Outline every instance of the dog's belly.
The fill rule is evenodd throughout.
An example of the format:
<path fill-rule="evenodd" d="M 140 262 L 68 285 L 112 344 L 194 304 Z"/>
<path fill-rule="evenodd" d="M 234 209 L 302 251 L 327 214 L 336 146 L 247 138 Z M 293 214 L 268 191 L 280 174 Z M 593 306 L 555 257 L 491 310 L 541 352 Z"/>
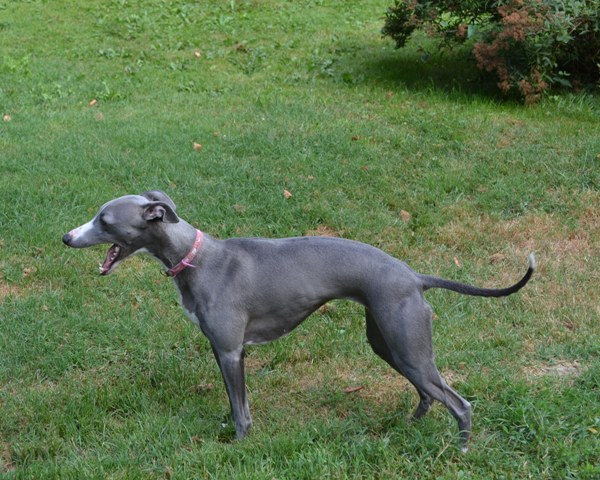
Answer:
<path fill-rule="evenodd" d="M 329 299 L 319 299 L 308 304 L 298 305 L 281 305 L 269 312 L 264 312 L 259 316 L 250 318 L 246 326 L 244 337 L 244 344 L 262 344 L 271 342 L 288 334 L 293 330 L 317 309 Z"/>

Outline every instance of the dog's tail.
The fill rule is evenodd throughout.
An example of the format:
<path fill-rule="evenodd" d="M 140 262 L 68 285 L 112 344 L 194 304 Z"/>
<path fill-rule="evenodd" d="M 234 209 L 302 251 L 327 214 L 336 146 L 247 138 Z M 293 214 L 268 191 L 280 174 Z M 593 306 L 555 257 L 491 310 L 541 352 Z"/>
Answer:
<path fill-rule="evenodd" d="M 536 265 L 534 254 L 532 253 L 528 256 L 529 262 L 529 266 L 527 271 L 523 277 L 516 283 L 510 287 L 497 289 L 487 288 L 481 288 L 465 284 L 432 276 L 418 274 L 423 288 L 425 290 L 432 288 L 441 288 L 457 292 L 461 294 L 476 296 L 491 297 L 501 297 L 510 295 L 516 292 L 526 285 L 530 279 L 535 269 Z"/>

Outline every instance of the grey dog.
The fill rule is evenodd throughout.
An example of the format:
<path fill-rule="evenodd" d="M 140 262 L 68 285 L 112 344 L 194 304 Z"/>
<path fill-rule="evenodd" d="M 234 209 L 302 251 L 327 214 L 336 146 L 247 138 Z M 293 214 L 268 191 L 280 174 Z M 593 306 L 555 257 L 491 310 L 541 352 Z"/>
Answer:
<path fill-rule="evenodd" d="M 208 338 L 225 382 L 238 439 L 243 438 L 252 423 L 246 392 L 244 365 L 244 345 L 267 343 L 288 334 L 320 306 L 332 299 L 351 299 L 365 306 L 367 338 L 375 353 L 414 385 L 421 399 L 413 416 L 419 418 L 427 412 L 433 400 L 441 401 L 457 421 L 461 436 L 461 448 L 466 451 L 471 429 L 471 405 L 443 381 L 435 365 L 432 343 L 432 311 L 422 295 L 429 288 L 443 288 L 467 295 L 490 297 L 506 296 L 516 292 L 528 282 L 535 268 L 534 255 L 529 255 L 529 267 L 524 277 L 511 287 L 499 289 L 480 288 L 414 272 L 404 263 L 376 248 L 360 242 L 331 237 L 307 237 L 276 239 L 246 238 L 216 239 L 199 231 L 176 215 L 174 202 L 162 191 L 150 191 L 137 195 L 122 196 L 103 205 L 92 220 L 64 235 L 63 242 L 71 247 L 80 248 L 107 243 L 112 244 L 100 269 L 103 276 L 109 274 L 130 255 L 145 252 L 162 262 L 178 289 L 185 312 Z"/>

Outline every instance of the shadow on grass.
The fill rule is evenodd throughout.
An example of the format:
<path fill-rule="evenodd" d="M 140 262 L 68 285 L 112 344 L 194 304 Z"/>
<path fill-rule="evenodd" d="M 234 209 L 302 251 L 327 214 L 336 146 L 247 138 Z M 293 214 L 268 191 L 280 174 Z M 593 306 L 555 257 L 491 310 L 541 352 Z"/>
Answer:
<path fill-rule="evenodd" d="M 353 51 L 353 55 L 344 55 L 339 58 L 338 69 L 343 72 L 340 78 L 349 83 L 362 83 L 379 85 L 392 90 L 400 88 L 413 92 L 440 94 L 454 100 L 462 102 L 476 100 L 488 102 L 518 103 L 518 99 L 503 96 L 499 91 L 494 77 L 478 69 L 468 46 L 460 46 L 452 49 L 444 48 L 440 49 L 433 41 L 425 38 L 412 41 L 403 49 L 395 49 L 384 40 L 379 44 L 373 44 L 362 47 L 353 47 L 340 46 L 340 51 Z"/>

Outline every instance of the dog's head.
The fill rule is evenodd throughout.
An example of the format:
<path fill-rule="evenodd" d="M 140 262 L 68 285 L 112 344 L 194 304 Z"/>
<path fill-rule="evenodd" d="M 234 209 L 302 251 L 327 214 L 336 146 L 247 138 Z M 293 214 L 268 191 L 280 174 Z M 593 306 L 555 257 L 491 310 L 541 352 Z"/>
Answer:
<path fill-rule="evenodd" d="M 117 265 L 131 255 L 144 250 L 149 245 L 156 241 L 158 230 L 164 228 L 164 224 L 179 223 L 179 218 L 175 212 L 175 203 L 162 191 L 148 191 L 138 195 L 128 195 L 110 201 L 102 206 L 97 214 L 88 222 L 72 230 L 63 236 L 63 242 L 70 247 L 83 248 L 105 243 L 112 244 L 108 251 L 106 258 L 100 267 L 100 275 L 109 275 Z"/>

